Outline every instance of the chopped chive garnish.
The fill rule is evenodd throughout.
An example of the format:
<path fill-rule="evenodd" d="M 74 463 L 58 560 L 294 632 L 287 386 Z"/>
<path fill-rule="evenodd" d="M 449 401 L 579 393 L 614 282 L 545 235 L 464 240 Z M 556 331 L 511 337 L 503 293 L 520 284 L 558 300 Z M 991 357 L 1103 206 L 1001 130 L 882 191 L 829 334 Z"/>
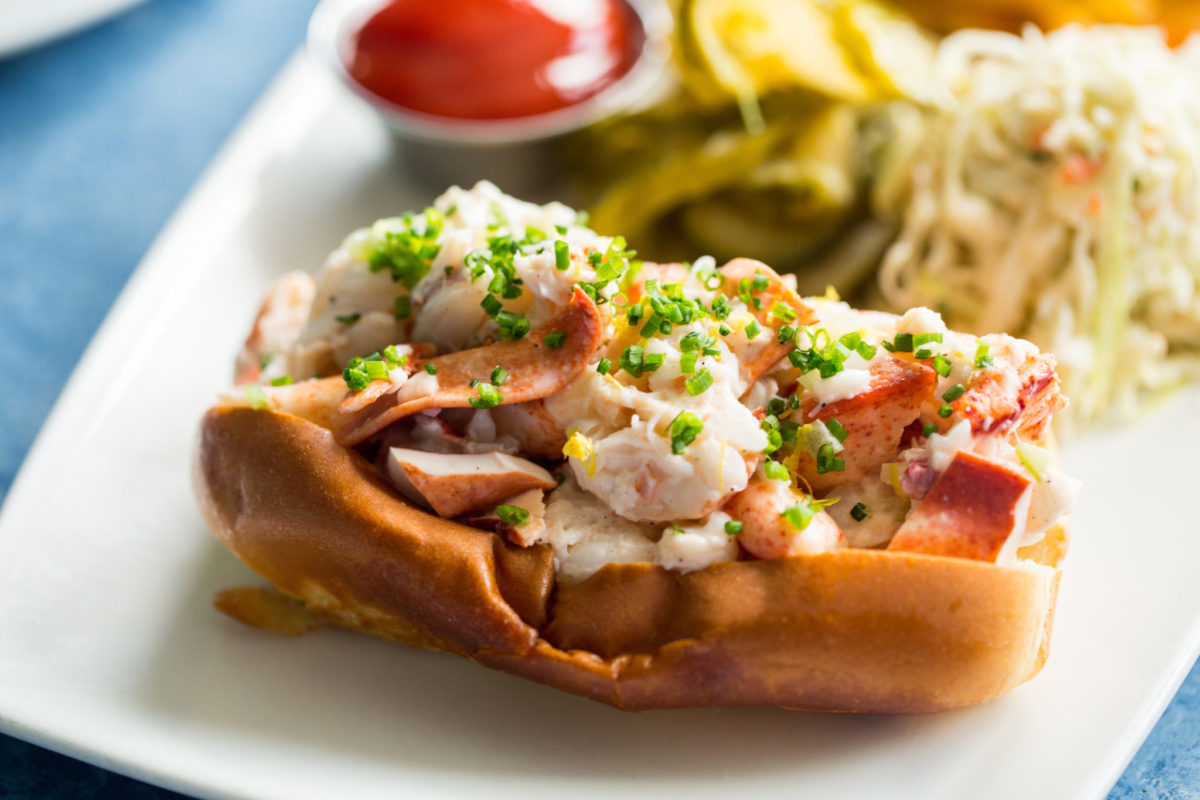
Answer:
<path fill-rule="evenodd" d="M 704 335 L 694 331 L 684 336 L 680 343 L 680 349 L 684 352 L 700 351 L 706 355 L 715 356 L 720 355 L 720 350 L 715 347 L 717 341 L 712 337 Z"/>
<path fill-rule="evenodd" d="M 478 396 L 469 398 L 468 401 L 471 406 L 478 409 L 485 409 L 494 407 L 503 403 L 503 396 L 492 384 L 484 382 L 476 385 Z"/>
<path fill-rule="evenodd" d="M 913 342 L 914 346 L 919 347 L 926 344 L 935 343 L 941 343 L 943 340 L 943 333 L 921 333 L 915 335 L 913 338 Z"/>
<path fill-rule="evenodd" d="M 833 445 L 827 443 L 821 446 L 818 450 L 816 458 L 816 465 L 818 474 L 824 474 L 830 472 L 844 471 L 845 467 L 844 459 L 837 457 L 834 451 Z"/>
<path fill-rule="evenodd" d="M 362 314 L 356 312 L 351 314 L 335 316 L 335 320 L 340 323 L 346 325 L 351 325 L 357 322 L 361 318 Z"/>
<path fill-rule="evenodd" d="M 923 436 L 927 438 L 933 434 L 937 432 L 938 429 L 936 424 L 930 422 L 924 424 L 922 430 Z"/>
<path fill-rule="evenodd" d="M 817 512 L 807 503 L 801 502 L 793 505 L 784 510 L 780 515 L 795 531 L 802 531 L 808 527 Z"/>
<path fill-rule="evenodd" d="M 692 443 L 703 429 L 703 424 L 699 418 L 690 412 L 684 411 L 678 414 L 670 424 L 668 432 L 671 441 L 672 453 L 678 455 L 683 454 L 687 446 Z"/>
<path fill-rule="evenodd" d="M 739 520 L 729 520 L 724 525 L 724 529 L 727 535 L 733 536 L 742 533 L 745 524 Z"/>
<path fill-rule="evenodd" d="M 751 282 L 751 289 L 756 292 L 761 292 L 766 290 L 770 284 L 769 278 L 763 274 L 756 273 Z"/>
<path fill-rule="evenodd" d="M 490 373 L 490 381 L 493 385 L 498 387 L 504 384 L 509 377 L 509 373 L 497 364 Z"/>
<path fill-rule="evenodd" d="M 504 522 L 513 526 L 519 526 L 525 523 L 529 517 L 529 511 L 518 506 L 502 504 L 496 507 L 495 511 L 498 517 Z"/>
<path fill-rule="evenodd" d="M 943 355 L 939 354 L 933 358 L 932 366 L 939 376 L 946 377 L 950 374 L 952 367 L 952 362 Z"/>
<path fill-rule="evenodd" d="M 420 215 L 409 213 L 402 216 L 403 227 L 399 230 L 387 231 L 368 257 L 370 272 L 388 271 L 394 281 L 410 288 L 416 285 L 428 272 L 440 249 L 437 241 L 443 228 L 444 216 L 436 209 L 430 206 Z"/>
<path fill-rule="evenodd" d="M 410 357 L 406 354 L 401 354 L 395 345 L 389 345 L 382 349 L 380 356 L 389 370 L 407 365 Z"/>
<path fill-rule="evenodd" d="M 792 308 L 786 304 L 777 302 L 772 307 L 771 312 L 771 316 L 785 323 L 794 322 L 797 318 L 797 312 Z"/>
<path fill-rule="evenodd" d="M 432 375 L 437 375 L 437 367 L 431 362 L 426 362 L 424 366 L 424 370 L 427 374 Z"/>
<path fill-rule="evenodd" d="M 661 353 L 653 353 L 644 355 L 643 364 L 643 369 L 647 372 L 653 372 L 661 367 L 665 360 L 665 354 Z"/>
<path fill-rule="evenodd" d="M 404 319 L 411 316 L 411 298 L 407 296 L 403 296 L 395 298 L 394 311 L 394 317 L 397 319 Z"/>
<path fill-rule="evenodd" d="M 912 334 L 908 333 L 897 333 L 894 338 L 891 349 L 897 352 L 912 352 L 914 348 L 914 338 Z"/>
<path fill-rule="evenodd" d="M 767 460 L 764 464 L 764 472 L 767 478 L 774 480 L 790 480 L 790 476 L 787 468 L 782 463 L 772 460 Z"/>
<path fill-rule="evenodd" d="M 718 331 L 721 336 L 727 336 L 732 333 L 732 329 L 723 324 L 719 327 Z"/>
<path fill-rule="evenodd" d="M 284 375 L 272 379 L 270 383 L 273 386 L 284 386 L 291 385 L 294 381 L 290 375 Z"/>
<path fill-rule="evenodd" d="M 974 361 L 974 366 L 981 369 L 992 366 L 994 362 L 993 358 L 989 354 L 989 347 L 988 343 L 982 340 L 977 340 L 976 351 Z"/>
<path fill-rule="evenodd" d="M 370 380 L 387 380 L 389 373 L 387 365 L 383 361 L 368 360 L 362 365 L 362 369 Z"/>
<path fill-rule="evenodd" d="M 953 413 L 953 408 L 950 406 L 945 404 L 940 406 L 937 412 L 939 417 L 946 418 L 950 417 Z"/>
<path fill-rule="evenodd" d="M 608 374 L 612 366 L 612 362 L 607 358 L 601 358 L 597 366 L 596 371 L 601 374 Z"/>
<path fill-rule="evenodd" d="M 500 328 L 501 337 L 515 341 L 524 337 L 530 331 L 530 325 L 527 319 L 522 315 L 505 311 L 501 311 L 492 316 Z"/>
<path fill-rule="evenodd" d="M 246 386 L 245 395 L 252 408 L 256 410 L 261 410 L 267 408 L 268 404 L 268 398 L 266 393 L 262 387 L 256 384 L 250 384 Z"/>
<path fill-rule="evenodd" d="M 562 347 L 566 340 L 567 336 L 566 332 L 555 332 L 546 335 L 543 340 L 544 344 L 553 349 L 558 349 Z"/>
<path fill-rule="evenodd" d="M 738 282 L 736 290 L 737 295 L 744 303 L 749 304 L 751 298 L 750 295 L 750 279 L 746 278 L 742 278 Z"/>
<path fill-rule="evenodd" d="M 955 384 L 948 389 L 942 394 L 942 399 L 948 403 L 955 401 L 965 393 L 965 387 L 961 384 Z"/>
<path fill-rule="evenodd" d="M 777 341 L 782 344 L 791 341 L 795 338 L 796 332 L 794 328 L 784 325 L 779 328 L 777 332 Z"/>
<path fill-rule="evenodd" d="M 487 294 L 480 303 L 481 306 L 489 316 L 494 315 L 502 309 L 502 303 L 493 295 Z"/>
<path fill-rule="evenodd" d="M 756 321 L 752 321 L 744 327 L 744 331 L 748 339 L 755 339 L 761 332 L 761 328 Z"/>
<path fill-rule="evenodd" d="M 916 359 L 921 360 L 929 359 L 933 356 L 933 352 L 926 348 L 922 348 L 917 350 L 915 354 L 914 353 Z"/>
<path fill-rule="evenodd" d="M 868 516 L 868 512 L 866 506 L 860 502 L 855 504 L 850 512 L 852 518 L 857 521 L 861 522 Z"/>
<path fill-rule="evenodd" d="M 694 373 L 698 354 L 695 350 L 691 352 L 682 352 L 680 359 L 680 371 L 685 374 Z"/>
<path fill-rule="evenodd" d="M 664 322 L 663 318 L 656 312 L 650 314 L 646 322 L 639 331 L 639 335 L 644 338 L 648 338 L 659 332 Z"/>
<path fill-rule="evenodd" d="M 639 377 L 643 374 L 644 358 L 644 347 L 641 345 L 630 345 L 625 348 L 618 360 L 618 367 L 629 373 L 635 377 Z"/>
<path fill-rule="evenodd" d="M 776 397 L 767 402 L 766 409 L 769 414 L 778 417 L 782 415 L 787 409 L 787 402 L 782 398 Z"/>
<path fill-rule="evenodd" d="M 713 382 L 713 378 L 707 368 L 702 368 L 700 371 L 688 377 L 685 381 L 686 388 L 690 395 L 697 396 L 701 394 L 709 388 Z"/>
<path fill-rule="evenodd" d="M 836 502 L 836 498 L 818 500 L 807 496 L 804 500 L 786 509 L 779 515 L 792 527 L 798 531 L 804 530 L 815 516 L 829 506 Z"/>
<path fill-rule="evenodd" d="M 353 391 L 360 391 L 366 388 L 372 380 L 370 378 L 363 368 L 365 361 L 360 358 L 354 358 L 343 372 L 343 378 L 346 383 L 348 388 Z"/>
<path fill-rule="evenodd" d="M 825 421 L 825 426 L 839 443 L 845 442 L 849 432 L 835 419 L 830 419 Z"/>
<path fill-rule="evenodd" d="M 557 270 L 564 271 L 568 269 L 570 265 L 570 257 L 569 246 L 567 242 L 562 240 L 558 240 L 554 242 L 555 260 L 555 265 Z"/>

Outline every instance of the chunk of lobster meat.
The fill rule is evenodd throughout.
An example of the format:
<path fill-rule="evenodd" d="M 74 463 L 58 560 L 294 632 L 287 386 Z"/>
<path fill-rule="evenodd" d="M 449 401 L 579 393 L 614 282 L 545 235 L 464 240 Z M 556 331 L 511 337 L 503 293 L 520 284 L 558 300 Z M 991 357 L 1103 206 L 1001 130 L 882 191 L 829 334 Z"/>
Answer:
<path fill-rule="evenodd" d="M 819 408 L 811 405 L 805 415 L 806 420 L 836 420 L 847 432 L 839 458 L 845 462 L 844 470 L 819 473 L 815 459 L 807 452 L 800 452 L 796 469 L 819 495 L 840 486 L 859 482 L 869 475 L 877 475 L 880 464 L 894 459 L 906 429 L 920 416 L 922 408 L 937 386 L 937 372 L 922 363 L 903 360 L 889 354 L 881 354 L 870 362 L 871 379 L 868 388 L 859 394 Z"/>
<path fill-rule="evenodd" d="M 284 386 L 267 386 L 261 387 L 266 409 L 299 417 L 328 430 L 336 431 L 344 424 L 346 417 L 340 410 L 340 405 L 347 392 L 347 385 L 341 376 L 332 376 L 325 378 L 315 378 Z M 221 401 L 231 405 L 248 406 L 253 402 L 243 393 L 229 393 L 222 396 Z"/>
<path fill-rule="evenodd" d="M 1007 563 L 1012 560 L 1024 536 L 1031 496 L 1031 480 L 1005 464 L 965 451 L 959 451 L 924 499 L 909 514 L 888 546 L 888 550 L 972 559 L 994 563 Z"/>
<path fill-rule="evenodd" d="M 501 534 L 511 542 L 521 547 L 528 547 L 543 541 L 546 530 L 545 513 L 545 492 L 540 488 L 533 488 L 501 501 L 495 508 L 470 515 L 461 520 L 464 524 Z M 503 520 L 497 510 L 501 506 L 509 506 L 525 511 L 523 519 L 508 518 Z"/>
<path fill-rule="evenodd" d="M 440 517 L 451 518 L 497 505 L 505 499 L 531 489 L 549 490 L 556 486 L 556 481 L 546 470 L 529 461 L 499 452 L 471 454 L 446 454 L 392 447 L 388 457 L 388 474 L 395 486 L 409 499 L 430 506 Z"/>
<path fill-rule="evenodd" d="M 896 493 L 892 486 L 882 481 L 878 475 L 869 475 L 858 483 L 839 486 L 837 492 L 839 501 L 828 508 L 828 513 L 840 527 L 849 546 L 862 548 L 875 547 L 887 544 L 903 522 L 910 508 L 910 500 Z"/>
<path fill-rule="evenodd" d="M 775 308 L 779 305 L 795 314 L 795 319 L 786 322 L 790 326 L 808 325 L 816 319 L 815 311 L 803 302 L 797 293 L 789 288 L 775 270 L 762 263 L 748 258 L 736 258 L 723 265 L 718 272 L 723 279 L 720 291 L 732 298 L 737 297 L 743 282 L 752 282 L 757 275 L 767 278 L 767 287 L 751 292 L 751 299 L 759 301 L 758 308 L 751 304 L 747 309 L 767 335 L 761 334 L 734 348 L 742 369 L 742 376 L 750 386 L 786 356 L 794 346 L 792 342 L 779 343 L 777 332 L 785 320 Z"/>
<path fill-rule="evenodd" d="M 979 373 L 963 395 L 951 404 L 955 412 L 970 420 L 973 432 L 984 434 L 1003 433 L 1011 439 L 1040 444 L 1046 440 L 1053 414 L 1065 407 L 1068 401 L 1061 394 L 1059 380 L 1055 370 L 1056 362 L 1052 354 L 1036 354 L 1026 358 L 1018 365 L 999 364 Z"/>
<path fill-rule="evenodd" d="M 413 360 L 432 352 L 431 345 L 396 345 L 398 353 L 409 356 L 409 362 L 393 372 L 399 376 L 394 380 L 375 380 L 362 392 L 350 392 L 345 381 L 341 375 L 309 379 L 282 386 L 261 386 L 266 409 L 299 417 L 335 432 L 345 425 L 349 413 L 354 409 L 353 401 L 360 396 L 375 397 L 398 390 L 411 376 L 415 368 Z M 234 405 L 251 405 L 251 400 L 243 393 L 229 393 L 222 396 L 222 402 Z"/>
<path fill-rule="evenodd" d="M 339 405 L 339 411 L 343 414 L 352 414 L 366 407 L 385 394 L 399 391 L 405 382 L 389 379 L 372 380 L 363 390 L 347 391 Z M 415 372 L 414 360 L 423 361 L 433 356 L 437 350 L 434 345 L 426 343 L 395 345 L 397 352 L 407 358 L 402 372 L 407 376 Z"/>
<path fill-rule="evenodd" d="M 595 303 L 577 286 L 569 305 L 558 315 L 517 341 L 506 341 L 440 356 L 429 361 L 435 369 L 436 389 L 421 393 L 402 391 L 387 393 L 354 415 L 336 435 L 340 443 L 349 446 L 358 444 L 399 419 L 428 409 L 466 408 L 479 398 L 477 382 L 487 382 L 494 368 L 498 367 L 509 373 L 506 382 L 498 388 L 502 398 L 499 404 L 514 404 L 538 400 L 558 392 L 588 366 L 603 337 L 603 320 Z M 543 341 L 549 334 L 564 334 L 561 346 L 551 347 Z"/>
<path fill-rule="evenodd" d="M 840 529 L 825 510 L 816 511 L 802 528 L 797 528 L 784 515 L 786 509 L 810 499 L 793 490 L 788 482 L 766 478 L 760 473 L 753 477 L 745 490 L 731 498 L 723 509 L 731 518 L 742 523 L 742 530 L 737 541 L 750 554 L 761 559 L 773 559 L 796 555 L 809 555 L 829 552 L 845 546 L 845 540 Z"/>
<path fill-rule="evenodd" d="M 263 361 L 274 355 L 286 353 L 296 341 L 307 320 L 316 292 L 316 283 L 312 276 L 302 271 L 293 271 L 280 276 L 268 287 L 252 327 L 236 360 L 235 369 L 235 385 L 243 385 L 256 381 L 262 373 Z"/>
<path fill-rule="evenodd" d="M 547 459 L 559 459 L 567 442 L 567 435 L 562 425 L 549 413 L 541 399 L 523 403 L 498 406 L 491 410 L 498 436 L 507 436 L 516 440 L 520 451 L 533 457 Z"/>

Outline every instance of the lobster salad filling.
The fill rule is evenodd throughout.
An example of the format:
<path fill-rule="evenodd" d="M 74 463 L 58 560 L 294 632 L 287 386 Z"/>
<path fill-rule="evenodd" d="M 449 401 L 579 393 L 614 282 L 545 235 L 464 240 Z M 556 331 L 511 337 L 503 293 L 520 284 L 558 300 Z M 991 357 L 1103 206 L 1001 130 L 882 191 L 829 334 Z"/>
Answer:
<path fill-rule="evenodd" d="M 471 189 L 451 188 L 424 211 L 377 222 L 348 236 L 317 276 L 291 272 L 271 286 L 237 363 L 237 390 L 224 401 L 293 414 L 329 429 L 339 442 L 369 458 L 405 498 L 439 516 L 496 532 L 518 546 L 548 545 L 563 580 L 581 581 L 608 563 L 650 562 L 685 571 L 745 558 L 771 559 L 858 546 L 1016 564 L 1018 548 L 1035 543 L 1070 511 L 1078 488 L 1047 449 L 1052 414 L 1064 407 L 1053 357 L 1003 333 L 978 337 L 948 330 L 937 313 L 919 307 L 900 315 L 854 310 L 834 296 L 801 298 L 792 278 L 752 260 L 661 264 L 639 261 L 621 238 L 600 236 L 566 205 L 522 203 L 484 181 Z"/>

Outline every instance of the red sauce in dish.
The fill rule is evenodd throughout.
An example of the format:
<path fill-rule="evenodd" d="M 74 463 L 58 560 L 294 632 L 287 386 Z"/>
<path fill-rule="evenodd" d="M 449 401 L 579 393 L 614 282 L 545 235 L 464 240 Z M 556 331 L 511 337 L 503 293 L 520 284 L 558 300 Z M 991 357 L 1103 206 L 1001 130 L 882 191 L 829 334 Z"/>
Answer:
<path fill-rule="evenodd" d="M 616 81 L 633 67 L 645 38 L 639 20 L 624 0 L 393 0 L 367 20 L 353 40 L 347 66 L 352 77 L 367 90 L 401 107 L 436 116 L 480 120 L 519 118 L 555 111 L 589 98 Z"/>

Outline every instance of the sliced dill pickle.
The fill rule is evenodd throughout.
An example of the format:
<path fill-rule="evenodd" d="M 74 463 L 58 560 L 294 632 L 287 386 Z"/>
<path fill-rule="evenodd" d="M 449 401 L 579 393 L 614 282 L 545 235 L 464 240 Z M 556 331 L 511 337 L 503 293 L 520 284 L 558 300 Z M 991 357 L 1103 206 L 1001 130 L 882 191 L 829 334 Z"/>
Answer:
<path fill-rule="evenodd" d="M 830 97 L 856 102 L 866 102 L 880 93 L 857 68 L 836 37 L 833 14 L 822 5 L 808 0 L 682 0 L 678 16 L 682 78 L 700 100 L 718 100 L 721 94 L 735 98 L 750 131 L 761 130 L 764 125 L 757 98 L 773 90 L 800 86 Z"/>
<path fill-rule="evenodd" d="M 839 5 L 834 15 L 834 30 L 859 68 L 873 80 L 887 96 L 927 100 L 932 79 L 935 44 L 931 37 L 906 17 L 875 3 L 852 0 Z"/>

